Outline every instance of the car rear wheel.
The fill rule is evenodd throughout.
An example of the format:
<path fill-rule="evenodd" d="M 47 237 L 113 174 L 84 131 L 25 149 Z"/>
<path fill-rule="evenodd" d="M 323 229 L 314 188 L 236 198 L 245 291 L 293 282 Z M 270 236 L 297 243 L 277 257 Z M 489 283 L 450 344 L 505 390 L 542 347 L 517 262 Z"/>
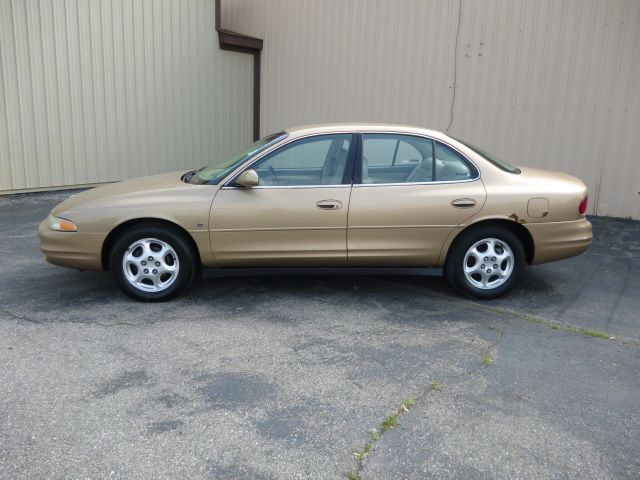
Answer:
<path fill-rule="evenodd" d="M 126 231 L 112 247 L 109 259 L 109 266 L 119 287 L 130 297 L 145 301 L 163 301 L 174 297 L 190 286 L 194 279 L 197 269 L 196 255 L 187 238 L 178 231 L 161 226 L 138 226 Z"/>
<path fill-rule="evenodd" d="M 517 283 L 521 277 L 525 266 L 525 253 L 522 244 L 516 235 L 507 229 L 494 227 L 482 227 L 465 232 L 454 242 L 445 264 L 445 275 L 448 280 L 458 291 L 478 299 L 490 299 L 499 297 L 510 291 Z"/>

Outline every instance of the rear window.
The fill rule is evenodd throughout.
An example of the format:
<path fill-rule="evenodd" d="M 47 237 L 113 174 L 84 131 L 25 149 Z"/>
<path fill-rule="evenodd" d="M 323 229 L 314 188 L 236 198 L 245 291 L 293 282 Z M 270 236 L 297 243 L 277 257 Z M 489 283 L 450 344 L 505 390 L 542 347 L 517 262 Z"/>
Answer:
<path fill-rule="evenodd" d="M 448 136 L 461 143 L 475 152 L 497 167 L 504 171 L 514 174 L 520 174 L 521 170 L 517 167 L 493 155 L 488 152 L 465 141 L 450 135 Z"/>

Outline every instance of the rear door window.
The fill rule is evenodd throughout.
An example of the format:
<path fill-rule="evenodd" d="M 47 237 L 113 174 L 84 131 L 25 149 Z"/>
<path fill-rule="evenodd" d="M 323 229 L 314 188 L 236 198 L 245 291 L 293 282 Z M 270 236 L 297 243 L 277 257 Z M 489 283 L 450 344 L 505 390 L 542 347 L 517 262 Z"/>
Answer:
<path fill-rule="evenodd" d="M 433 141 L 427 138 L 416 136 L 396 134 L 362 134 L 362 184 L 369 184 L 432 182 L 433 168 Z"/>
<path fill-rule="evenodd" d="M 463 181 L 478 177 L 478 173 L 474 166 L 464 157 L 454 149 L 437 141 L 435 147 L 435 155 L 436 159 L 435 172 L 435 181 Z"/>

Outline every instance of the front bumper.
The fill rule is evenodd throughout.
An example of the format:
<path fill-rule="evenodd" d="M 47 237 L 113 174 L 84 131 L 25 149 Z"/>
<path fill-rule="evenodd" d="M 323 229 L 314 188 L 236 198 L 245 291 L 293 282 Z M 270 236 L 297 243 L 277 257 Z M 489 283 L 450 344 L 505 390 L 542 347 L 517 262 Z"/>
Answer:
<path fill-rule="evenodd" d="M 530 223 L 524 225 L 531 234 L 534 241 L 534 255 L 532 264 L 538 264 L 575 256 L 581 254 L 589 248 L 592 242 L 592 225 L 586 218 L 578 220 L 563 222 L 539 223 Z"/>
<path fill-rule="evenodd" d="M 102 266 L 101 255 L 102 246 L 106 236 L 102 234 L 75 232 L 60 232 L 51 230 L 48 226 L 46 218 L 38 227 L 38 234 L 40 238 L 40 247 L 48 262 L 56 265 L 83 270 L 103 270 Z"/>

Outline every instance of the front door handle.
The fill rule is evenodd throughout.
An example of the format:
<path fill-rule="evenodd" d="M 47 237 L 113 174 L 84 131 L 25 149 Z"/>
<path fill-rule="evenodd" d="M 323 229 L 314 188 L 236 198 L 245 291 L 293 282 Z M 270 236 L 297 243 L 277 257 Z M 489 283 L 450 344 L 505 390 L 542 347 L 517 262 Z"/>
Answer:
<path fill-rule="evenodd" d="M 476 201 L 474 199 L 468 198 L 459 198 L 461 199 L 456 199 L 451 202 L 452 206 L 453 206 L 457 208 L 470 208 L 476 205 Z"/>
<path fill-rule="evenodd" d="M 323 210 L 336 210 L 342 208 L 343 204 L 342 202 L 338 200 L 329 199 L 327 200 L 323 200 L 319 201 L 316 203 L 316 207 Z"/>

